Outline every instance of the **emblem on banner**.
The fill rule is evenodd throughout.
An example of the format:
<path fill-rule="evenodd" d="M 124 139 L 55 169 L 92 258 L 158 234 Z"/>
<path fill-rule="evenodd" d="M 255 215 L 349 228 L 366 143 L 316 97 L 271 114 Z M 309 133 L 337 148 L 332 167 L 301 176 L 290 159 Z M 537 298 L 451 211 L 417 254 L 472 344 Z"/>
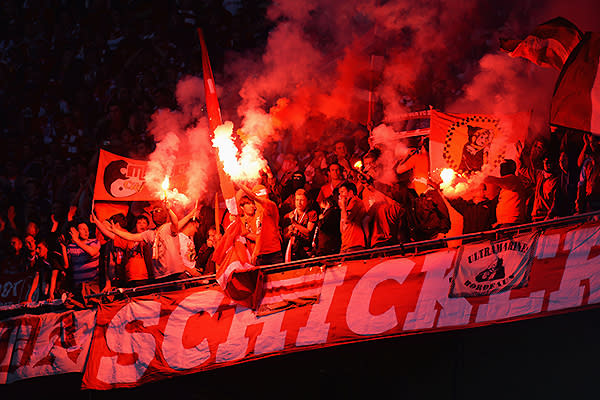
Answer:
<path fill-rule="evenodd" d="M 502 137 L 501 125 L 499 119 L 486 116 L 474 115 L 459 120 L 452 124 L 447 131 L 444 147 L 443 156 L 449 167 L 463 174 L 470 174 L 481 171 L 484 165 L 491 164 L 494 168 L 497 167 L 504 157 L 504 148 L 496 149 L 496 151 L 490 151 L 495 138 Z"/>
<path fill-rule="evenodd" d="M 456 262 L 454 275 L 449 296 L 454 297 L 484 296 L 527 285 L 530 267 L 538 234 L 526 234 L 515 238 L 496 241 L 488 241 L 481 243 L 463 246 L 461 254 Z"/>
<path fill-rule="evenodd" d="M 143 165 L 133 165 L 122 159 L 111 161 L 104 169 L 104 186 L 107 193 L 117 198 L 128 197 L 140 192 L 143 188 L 145 171 L 146 167 Z"/>

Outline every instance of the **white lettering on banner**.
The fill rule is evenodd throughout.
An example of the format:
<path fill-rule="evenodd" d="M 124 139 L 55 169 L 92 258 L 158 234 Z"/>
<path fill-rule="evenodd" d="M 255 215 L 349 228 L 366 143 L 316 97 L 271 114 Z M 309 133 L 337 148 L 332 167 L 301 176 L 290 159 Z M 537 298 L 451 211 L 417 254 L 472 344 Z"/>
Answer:
<path fill-rule="evenodd" d="M 284 350 L 286 331 L 281 331 L 281 327 L 285 314 L 284 312 L 276 313 L 257 318 L 255 312 L 241 305 L 237 305 L 228 337 L 226 342 L 219 344 L 216 356 L 216 362 L 219 363 L 241 359 L 247 355 L 248 350 L 249 338 L 245 336 L 246 330 L 248 326 L 260 323 L 263 324 L 261 333 L 257 337 L 254 351 L 255 355 Z"/>
<path fill-rule="evenodd" d="M 538 240 L 537 247 L 537 252 L 536 257 L 539 259 L 555 258 L 558 250 L 561 234 L 555 234 L 545 235 L 545 234 L 540 236 Z"/>
<path fill-rule="evenodd" d="M 600 227 L 596 227 L 579 229 L 568 233 L 565 239 L 565 245 L 566 249 L 570 250 L 566 263 L 559 290 L 550 294 L 548 309 L 550 311 L 563 309 L 582 305 L 585 288 L 582 284 L 582 281 L 589 280 L 589 284 L 590 294 L 588 303 L 592 304 L 600 302 L 600 270 L 597 266 L 600 261 L 599 255 L 589 259 L 591 247 L 600 245 Z"/>
<path fill-rule="evenodd" d="M 418 301 L 414 312 L 408 313 L 406 319 L 403 330 L 415 330 L 433 328 L 434 324 L 439 327 L 462 325 L 469 323 L 472 306 L 465 298 L 449 298 L 448 295 L 450 287 L 450 282 L 446 272 L 451 266 L 456 250 L 449 250 L 425 255 L 422 271 L 426 273 L 424 282 L 420 292 Z M 436 315 L 438 320 L 436 325 L 435 323 Z"/>
<path fill-rule="evenodd" d="M 374 315 L 370 313 L 369 309 L 373 292 L 378 285 L 387 280 L 392 279 L 402 284 L 415 264 L 412 260 L 404 258 L 384 261 L 370 269 L 357 283 L 353 291 L 347 308 L 346 317 L 346 321 L 350 330 L 359 335 L 370 335 L 379 334 L 395 327 L 398 323 L 394 305 L 390 306 L 384 313 L 378 315 Z"/>
<path fill-rule="evenodd" d="M 159 321 L 161 304 L 153 301 L 135 301 L 126 305 L 113 316 L 107 329 L 105 336 L 107 345 L 110 351 L 125 354 L 137 354 L 137 359 L 133 364 L 127 365 L 118 364 L 118 355 L 112 356 L 103 356 L 100 361 L 97 375 L 97 379 L 110 384 L 119 383 L 136 383 L 144 373 L 155 356 L 156 343 L 154 337 L 151 333 L 135 332 L 128 332 L 126 326 L 131 322 L 138 320 L 142 322 L 144 327 L 157 325 Z"/>
<path fill-rule="evenodd" d="M 299 328 L 296 344 L 297 347 L 326 343 L 328 336 L 330 327 L 330 323 L 326 322 L 326 317 L 332 302 L 335 289 L 343 284 L 347 269 L 346 265 L 338 265 L 340 266 L 327 268 L 325 274 L 321 292 L 318 303 L 312 305 L 308 320 L 305 327 Z"/>
<path fill-rule="evenodd" d="M 223 293 L 212 290 L 193 293 L 185 298 L 171 314 L 166 325 L 162 347 L 163 356 L 170 367 L 177 370 L 183 370 L 192 368 L 200 365 L 207 361 L 210 357 L 210 349 L 206 338 L 198 345 L 192 348 L 184 348 L 182 340 L 186 325 L 189 318 L 195 314 L 203 312 L 208 312 L 212 317 L 224 298 Z"/>
<path fill-rule="evenodd" d="M 510 299 L 511 290 L 495 294 L 489 296 L 488 304 L 481 304 L 478 309 L 476 318 L 476 322 L 499 320 L 506 318 L 514 317 L 532 314 L 541 312 L 544 300 L 545 290 L 541 290 L 533 293 L 529 296 L 524 298 Z"/>

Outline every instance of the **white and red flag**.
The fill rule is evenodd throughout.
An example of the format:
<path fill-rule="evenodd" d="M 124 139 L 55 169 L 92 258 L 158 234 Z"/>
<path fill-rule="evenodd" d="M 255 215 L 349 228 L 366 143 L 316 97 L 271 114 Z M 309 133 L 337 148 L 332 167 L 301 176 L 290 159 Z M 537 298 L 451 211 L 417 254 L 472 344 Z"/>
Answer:
<path fill-rule="evenodd" d="M 246 240 L 241 234 L 241 228 L 242 224 L 240 219 L 237 215 L 227 228 L 224 235 L 219 241 L 213 254 L 212 258 L 216 265 L 216 279 L 223 290 L 231 299 L 240 304 L 252 309 L 256 308 L 262 296 L 262 287 L 263 277 L 259 267 L 253 266 L 250 261 L 251 257 L 250 253 L 246 244 Z"/>
<path fill-rule="evenodd" d="M 600 135 L 600 75 L 599 71 L 600 61 L 600 33 L 587 32 L 577 47 L 571 54 L 563 68 L 557 82 L 551 105 L 550 125 L 565 127 Z"/>
<path fill-rule="evenodd" d="M 558 17 L 544 23 L 535 28 L 534 31 L 523 40 L 501 39 L 501 49 L 505 51 L 512 57 L 522 57 L 527 59 L 539 66 L 543 67 L 554 68 L 560 71 L 563 67 L 572 51 L 578 44 L 583 36 L 582 32 L 572 23 L 564 18 Z"/>
<path fill-rule="evenodd" d="M 231 178 L 225 171 L 223 161 L 217 156 L 217 167 L 221 190 L 232 221 L 227 227 L 224 235 L 217 245 L 212 258 L 216 265 L 216 277 L 217 281 L 226 294 L 235 301 L 249 308 L 255 309 L 262 294 L 262 278 L 260 270 L 250 263 L 250 256 L 245 239 L 241 235 L 241 223 L 239 215 L 235 189 Z M 213 75 L 204 38 L 201 29 L 197 29 L 202 51 L 203 71 L 207 110 L 210 129 L 214 136 L 215 130 L 223 124 Z"/>

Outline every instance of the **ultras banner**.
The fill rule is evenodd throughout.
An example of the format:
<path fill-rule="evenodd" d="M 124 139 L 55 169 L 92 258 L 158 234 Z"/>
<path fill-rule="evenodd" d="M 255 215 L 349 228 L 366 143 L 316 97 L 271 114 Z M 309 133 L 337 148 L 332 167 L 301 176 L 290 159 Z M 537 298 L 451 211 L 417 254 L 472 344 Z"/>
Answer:
<path fill-rule="evenodd" d="M 51 313 L 40 315 L 27 315 L 4 320 L 0 322 L 0 384 L 9 383 L 22 379 L 48 375 L 54 375 L 72 372 L 82 372 L 88 353 L 95 322 L 96 310 L 84 310 L 59 313 Z"/>
<path fill-rule="evenodd" d="M 600 303 L 600 226 L 593 224 L 547 231 L 538 238 L 527 285 L 520 288 L 484 296 L 449 298 L 449 292 L 454 262 L 460 249 L 448 249 L 415 256 L 353 261 L 330 266 L 325 270 L 317 302 L 261 316 L 229 300 L 217 286 L 137 298 L 133 300 L 103 305 L 98 310 L 97 323 L 83 380 L 83 388 L 102 389 L 136 386 L 151 381 L 230 365 L 269 356 L 369 339 L 440 330 L 460 329 L 486 324 L 547 315 L 557 311 Z"/>
<path fill-rule="evenodd" d="M 457 258 L 454 277 L 451 286 L 450 297 L 463 297 L 487 295 L 501 292 L 526 285 L 528 280 L 530 268 L 533 259 L 537 237 L 537 233 L 529 233 L 510 238 L 493 241 L 487 241 L 463 246 Z"/>

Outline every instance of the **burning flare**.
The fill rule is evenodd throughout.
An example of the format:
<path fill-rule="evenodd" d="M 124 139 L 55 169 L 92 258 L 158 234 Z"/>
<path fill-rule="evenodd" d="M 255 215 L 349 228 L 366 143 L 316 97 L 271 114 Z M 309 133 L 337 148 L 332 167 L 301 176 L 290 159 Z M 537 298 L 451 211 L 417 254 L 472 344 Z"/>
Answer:
<path fill-rule="evenodd" d="M 456 173 L 453 169 L 449 168 L 445 168 L 441 171 L 440 176 L 441 180 L 442 178 L 442 185 L 447 186 L 447 185 L 451 185 L 454 179 L 455 179 Z"/>
<path fill-rule="evenodd" d="M 247 143 L 243 145 L 241 155 L 234 141 L 233 134 L 233 123 L 228 121 L 215 129 L 213 141 L 213 147 L 217 148 L 220 161 L 222 162 L 224 171 L 235 181 L 249 181 L 258 180 L 260 171 L 266 166 L 266 162 L 262 157 L 258 147 L 258 143 L 250 136 Z"/>
<path fill-rule="evenodd" d="M 362 170 L 363 166 L 363 164 L 361 160 L 358 160 L 354 165 L 354 167 L 355 169 Z"/>
<path fill-rule="evenodd" d="M 167 200 L 167 194 L 169 187 L 169 178 L 167 175 L 161 185 L 164 193 L 164 200 Z"/>

